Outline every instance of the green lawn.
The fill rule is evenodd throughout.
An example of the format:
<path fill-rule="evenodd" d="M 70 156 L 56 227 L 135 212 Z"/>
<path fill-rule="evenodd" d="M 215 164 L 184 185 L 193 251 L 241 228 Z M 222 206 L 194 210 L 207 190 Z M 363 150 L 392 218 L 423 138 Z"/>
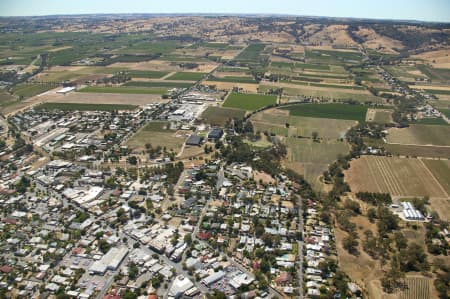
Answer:
<path fill-rule="evenodd" d="M 134 105 L 120 104 L 96 104 L 74 103 L 42 103 L 33 109 L 40 110 L 59 110 L 70 111 L 74 110 L 89 111 L 103 111 L 124 110 L 132 110 L 137 108 L 138 106 Z"/>
<path fill-rule="evenodd" d="M 180 72 L 176 73 L 167 78 L 167 80 L 178 80 L 193 81 L 197 81 L 203 78 L 207 73 L 195 72 Z"/>
<path fill-rule="evenodd" d="M 232 93 L 232 94 L 228 96 L 227 100 L 224 102 L 223 107 L 228 107 L 241 109 L 251 111 L 257 110 L 266 106 L 272 105 L 276 104 L 276 100 L 277 100 L 276 96 L 271 95 L 249 94 Z"/>
<path fill-rule="evenodd" d="M 291 115 L 313 117 L 322 118 L 339 119 L 356 120 L 362 122 L 364 122 L 368 107 L 361 105 L 335 104 L 299 104 L 295 105 L 289 106 L 281 108 L 283 109 L 289 110 Z"/>

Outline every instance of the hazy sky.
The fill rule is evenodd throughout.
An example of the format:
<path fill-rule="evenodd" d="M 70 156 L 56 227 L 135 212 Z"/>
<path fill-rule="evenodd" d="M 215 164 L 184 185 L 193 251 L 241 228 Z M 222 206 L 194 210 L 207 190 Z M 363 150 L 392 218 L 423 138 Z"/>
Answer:
<path fill-rule="evenodd" d="M 287 14 L 321 16 L 398 19 L 450 22 L 450 0 L 322 0 L 222 0 L 218 1 L 212 0 L 124 0 L 118 1 L 112 0 L 0 0 L 0 16 L 18 16 L 64 14 L 107 13 L 236 13 Z"/>

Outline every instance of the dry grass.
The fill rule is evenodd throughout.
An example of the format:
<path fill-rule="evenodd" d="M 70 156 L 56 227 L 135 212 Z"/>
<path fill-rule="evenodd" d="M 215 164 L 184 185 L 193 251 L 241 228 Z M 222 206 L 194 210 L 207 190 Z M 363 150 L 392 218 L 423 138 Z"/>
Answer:
<path fill-rule="evenodd" d="M 449 198 L 449 196 L 436 177 L 440 174 L 434 173 L 419 159 L 412 159 L 388 157 L 370 156 L 364 156 L 360 158 L 353 160 L 349 169 L 344 172 L 346 181 L 348 182 L 353 192 L 358 192 L 363 191 L 389 193 L 394 196 L 426 196 L 442 198 Z"/>
<path fill-rule="evenodd" d="M 229 91 L 233 89 L 233 87 L 237 87 L 242 88 L 245 92 L 256 93 L 257 93 L 259 85 L 257 84 L 244 83 L 230 82 L 207 81 L 202 81 L 202 85 L 215 85 L 218 90 L 222 90 Z"/>
<path fill-rule="evenodd" d="M 450 49 L 441 49 L 443 50 L 438 50 L 426 52 L 411 56 L 414 58 L 422 59 L 426 61 L 432 65 L 433 67 L 440 68 L 450 68 Z"/>
<path fill-rule="evenodd" d="M 363 45 L 371 49 L 377 50 L 381 52 L 390 53 L 398 53 L 393 49 L 402 49 L 403 45 L 400 41 L 392 39 L 386 36 L 382 36 L 374 31 L 373 29 L 369 28 L 364 28 L 360 27 L 358 31 L 355 32 L 356 35 L 366 40 Z"/>
<path fill-rule="evenodd" d="M 397 144 L 420 145 L 450 146 L 450 138 L 448 138 L 450 135 L 450 126 L 432 125 L 411 125 L 406 128 L 392 128 L 388 130 L 389 134 L 388 133 L 387 139 L 388 143 Z"/>

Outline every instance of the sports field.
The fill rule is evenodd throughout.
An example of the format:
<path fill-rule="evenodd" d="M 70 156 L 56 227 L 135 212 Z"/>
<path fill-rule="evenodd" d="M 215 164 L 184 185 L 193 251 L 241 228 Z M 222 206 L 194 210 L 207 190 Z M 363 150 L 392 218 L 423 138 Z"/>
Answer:
<path fill-rule="evenodd" d="M 350 168 L 345 171 L 345 179 L 349 184 L 353 192 L 367 191 L 372 192 L 390 193 L 394 196 L 425 196 L 445 198 L 449 198 L 447 191 L 442 185 L 442 181 L 449 180 L 443 177 L 447 172 L 443 165 L 449 161 L 436 161 L 436 165 L 429 167 L 424 160 L 378 156 L 362 156 L 361 158 L 352 160 Z"/>
<path fill-rule="evenodd" d="M 432 125 L 411 125 L 406 128 L 392 128 L 388 130 L 389 134 L 388 133 L 387 139 L 388 143 L 398 144 L 419 145 L 431 145 L 450 146 L 450 126 Z"/>
<path fill-rule="evenodd" d="M 368 107 L 361 105 L 335 104 L 296 104 L 298 105 L 287 106 L 280 109 L 284 109 L 289 110 L 291 115 L 311 117 L 319 118 L 338 119 L 354 120 L 364 122 Z"/>
<path fill-rule="evenodd" d="M 268 95 L 253 94 L 249 94 L 232 93 L 228 97 L 222 106 L 225 107 L 236 108 L 249 111 L 253 111 L 267 106 L 276 104 L 276 100 L 277 100 L 276 96 Z"/>

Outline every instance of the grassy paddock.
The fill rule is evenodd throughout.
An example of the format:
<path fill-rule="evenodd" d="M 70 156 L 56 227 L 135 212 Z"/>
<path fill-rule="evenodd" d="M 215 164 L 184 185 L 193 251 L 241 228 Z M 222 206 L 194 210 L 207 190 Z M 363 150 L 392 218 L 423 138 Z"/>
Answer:
<path fill-rule="evenodd" d="M 167 78 L 167 80 L 176 80 L 193 81 L 197 81 L 202 79 L 206 74 L 207 73 L 195 72 L 178 72 L 174 74 Z"/>
<path fill-rule="evenodd" d="M 276 104 L 276 96 L 267 95 L 253 94 L 246 94 L 232 93 L 223 104 L 224 107 L 236 108 L 245 110 L 252 111 L 271 105 Z"/>
<path fill-rule="evenodd" d="M 237 118 L 242 119 L 245 115 L 245 111 L 244 111 L 240 109 L 231 108 L 217 107 L 209 107 L 203 112 L 202 117 L 203 119 L 210 124 L 217 125 L 224 125 L 228 119 Z"/>

